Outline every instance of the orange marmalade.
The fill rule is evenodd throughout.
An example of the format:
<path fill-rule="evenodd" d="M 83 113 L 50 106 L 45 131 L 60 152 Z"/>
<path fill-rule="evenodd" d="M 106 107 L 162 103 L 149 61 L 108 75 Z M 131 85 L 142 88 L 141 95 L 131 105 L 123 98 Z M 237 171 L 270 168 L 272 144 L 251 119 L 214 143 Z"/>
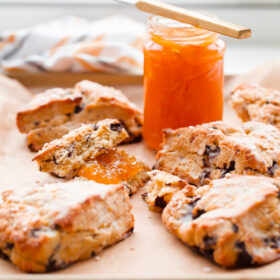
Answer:
<path fill-rule="evenodd" d="M 138 162 L 134 156 L 129 154 L 124 151 L 119 151 L 113 150 L 106 153 L 104 153 L 95 158 L 91 160 L 84 166 L 80 169 L 78 175 L 94 181 L 98 183 L 107 184 L 116 184 L 122 181 L 126 180 L 135 175 L 144 167 Z"/>
<path fill-rule="evenodd" d="M 223 109 L 223 57 L 225 49 L 225 42 L 219 38 L 218 34 L 169 19 L 157 16 L 152 16 L 149 21 L 149 39 L 144 46 L 144 89 L 145 93 L 144 108 L 144 118 L 143 137 L 148 146 L 154 149 L 158 150 L 162 141 L 162 129 L 167 128 L 171 128 L 175 129 L 181 127 L 215 121 L 222 119 Z"/>

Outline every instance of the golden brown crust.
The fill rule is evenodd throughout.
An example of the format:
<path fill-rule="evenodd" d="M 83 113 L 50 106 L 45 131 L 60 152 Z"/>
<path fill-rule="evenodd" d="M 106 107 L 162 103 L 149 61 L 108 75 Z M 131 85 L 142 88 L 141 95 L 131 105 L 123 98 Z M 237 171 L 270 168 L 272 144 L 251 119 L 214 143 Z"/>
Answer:
<path fill-rule="evenodd" d="M 164 133 L 164 142 L 163 149 L 158 152 L 155 168 L 169 172 L 182 178 L 189 182 L 198 186 L 206 184 L 211 180 L 223 177 L 228 173 L 237 174 L 263 175 L 268 176 L 275 177 L 280 175 L 280 171 L 279 167 L 280 161 L 280 132 L 276 127 L 259 122 L 248 122 L 244 123 L 240 126 L 234 126 L 221 122 L 212 122 L 214 123 L 205 124 L 192 127 L 181 128 L 176 130 L 166 130 Z"/>
<path fill-rule="evenodd" d="M 0 249 L 4 255 L 23 271 L 30 272 L 45 272 L 63 268 L 74 262 L 88 258 L 99 252 L 104 248 L 126 238 L 133 229 L 134 219 L 131 211 L 132 207 L 127 194 L 122 185 L 104 185 L 89 181 L 73 182 L 49 184 L 42 186 L 23 188 L 19 190 L 13 190 L 2 192 L 2 202 L 0 206 Z"/>
<path fill-rule="evenodd" d="M 194 195 L 190 195 L 186 190 L 181 190 L 175 194 L 163 212 L 162 218 L 164 223 L 170 231 L 190 246 L 196 248 L 202 253 L 212 257 L 215 262 L 220 265 L 226 267 L 241 267 L 269 263 L 279 258 L 279 246 L 280 236 L 279 232 L 280 224 L 280 220 L 279 179 L 273 179 L 265 177 L 247 176 L 241 176 L 235 175 L 228 178 L 220 179 L 212 181 L 209 185 L 199 188 Z"/>
<path fill-rule="evenodd" d="M 231 95 L 231 99 L 230 102 L 233 108 L 241 119 L 244 121 L 258 121 L 273 125 L 280 128 L 280 92 L 276 90 L 268 88 L 265 88 L 255 84 L 248 84 L 244 83 L 235 88 Z"/>

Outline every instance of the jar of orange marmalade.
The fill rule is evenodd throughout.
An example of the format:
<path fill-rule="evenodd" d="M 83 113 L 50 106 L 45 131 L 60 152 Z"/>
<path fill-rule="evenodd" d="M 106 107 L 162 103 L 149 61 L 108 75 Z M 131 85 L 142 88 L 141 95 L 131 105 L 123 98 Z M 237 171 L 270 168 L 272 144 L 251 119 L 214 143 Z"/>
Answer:
<path fill-rule="evenodd" d="M 167 128 L 171 128 L 175 129 L 181 127 L 215 121 L 222 119 L 223 111 L 223 58 L 225 49 L 225 45 L 224 41 L 220 39 L 218 34 L 159 16 L 152 16 L 148 22 L 149 39 L 144 46 L 144 118 L 143 137 L 148 146 L 154 149 L 158 150 L 162 141 L 162 129 Z"/>

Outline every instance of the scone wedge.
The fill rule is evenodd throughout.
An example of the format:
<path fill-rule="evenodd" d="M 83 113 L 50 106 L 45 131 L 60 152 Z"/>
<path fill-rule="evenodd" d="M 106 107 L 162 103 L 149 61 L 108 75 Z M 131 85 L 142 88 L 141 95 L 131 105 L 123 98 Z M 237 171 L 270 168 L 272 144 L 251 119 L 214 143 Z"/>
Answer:
<path fill-rule="evenodd" d="M 230 102 L 233 108 L 236 112 L 239 117 L 244 121 L 258 121 L 273 125 L 280 129 L 280 92 L 274 89 L 267 88 L 254 84 L 249 84 L 243 83 L 236 87 L 231 94 Z"/>
<path fill-rule="evenodd" d="M 36 160 L 39 166 L 40 171 L 48 172 L 61 177 L 71 178 L 76 175 L 79 169 L 88 159 L 93 158 L 111 149 L 128 137 L 128 135 L 122 124 L 117 120 L 106 119 L 95 124 L 85 124 L 78 128 L 71 131 L 62 137 L 51 142 L 45 145 L 41 151 L 35 156 L 33 160 Z"/>
<path fill-rule="evenodd" d="M 70 181 L 66 183 L 56 183 L 2 191 L 2 202 L 0 206 L 0 249 L 2 254 L 14 264 L 23 271 L 41 273 L 64 268 L 72 263 L 89 258 L 98 253 L 104 248 L 124 239 L 133 231 L 134 219 L 131 209 L 131 205 L 127 193 L 122 185 L 103 185 L 90 181 Z"/>
<path fill-rule="evenodd" d="M 124 151 L 117 150 L 116 146 L 129 136 L 122 124 L 117 120 L 113 120 L 107 119 L 92 125 L 86 124 L 76 129 L 71 131 L 59 139 L 54 140 L 43 147 L 38 153 L 33 160 L 37 161 L 40 171 L 47 172 L 60 177 L 70 179 L 76 176 L 81 178 L 95 181 L 99 183 L 110 184 L 123 183 L 129 194 L 135 193 L 138 188 L 142 187 L 148 178 L 147 171 L 150 170 L 147 165 L 132 155 Z"/>
<path fill-rule="evenodd" d="M 223 178 L 226 174 L 255 175 L 263 175 L 271 177 L 276 177 L 280 175 L 279 162 L 280 164 L 280 130 L 273 126 L 258 122 L 246 122 L 239 126 L 235 126 L 221 122 L 214 122 L 201 125 L 182 128 L 175 130 L 168 129 L 164 131 L 164 141 L 163 149 L 158 152 L 155 167 L 157 169 L 172 173 L 192 184 L 199 186 L 209 183 L 213 179 Z"/>
<path fill-rule="evenodd" d="M 162 218 L 163 222 L 170 231 L 191 247 L 197 250 L 203 254 L 210 257 L 218 264 L 224 267 L 230 268 L 235 267 L 244 267 L 269 263 L 275 260 L 279 259 L 280 237 L 280 209 L 279 190 L 280 183 L 279 179 L 274 179 L 262 176 L 246 176 L 234 175 L 227 178 L 214 180 L 210 182 L 210 184 L 200 188 L 192 195 L 185 189 L 181 190 L 174 194 L 171 200 L 163 211 Z"/>
<path fill-rule="evenodd" d="M 107 118 L 116 119 L 123 123 L 129 135 L 125 140 L 125 143 L 133 142 L 139 140 L 141 137 L 143 118 L 142 114 L 137 108 L 121 91 L 92 82 L 88 81 L 81 81 L 75 85 L 73 89 L 65 89 L 57 88 L 35 95 L 31 101 L 17 114 L 17 125 L 21 133 L 27 133 L 27 144 L 31 151 L 38 151 L 42 148 L 44 144 L 61 137 L 70 131 L 80 126 L 84 123 L 93 123 Z"/>

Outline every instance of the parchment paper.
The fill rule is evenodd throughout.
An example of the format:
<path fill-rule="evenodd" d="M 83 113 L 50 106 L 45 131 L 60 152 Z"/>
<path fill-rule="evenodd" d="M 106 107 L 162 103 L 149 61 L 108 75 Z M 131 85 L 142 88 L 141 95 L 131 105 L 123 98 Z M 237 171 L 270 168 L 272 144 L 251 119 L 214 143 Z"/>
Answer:
<path fill-rule="evenodd" d="M 105 250 L 97 257 L 77 263 L 66 269 L 46 275 L 27 275 L 19 271 L 8 261 L 0 260 L 0 278 L 17 279 L 115 279 L 149 279 L 153 278 L 161 279 L 165 278 L 208 279 L 280 279 L 280 261 L 257 268 L 233 270 L 226 270 L 217 266 L 207 259 L 194 252 L 167 231 L 161 222 L 161 216 L 157 213 L 150 212 L 141 197 L 142 190 L 131 198 L 133 205 L 135 217 L 135 230 L 131 237 Z M 15 123 L 15 115 L 18 108 L 30 99 L 31 94 L 17 83 L 4 77 L 0 77 L 0 174 L 0 190 L 9 187 L 21 188 L 38 181 L 42 183 L 60 180 L 49 175 L 39 172 L 35 163 L 31 161 L 34 154 L 29 151 L 25 144 L 25 136 L 18 132 Z M 233 123 L 239 122 L 232 109 L 228 106 L 227 101 L 230 90 L 241 81 L 252 82 L 258 82 L 262 85 L 276 88 L 280 90 L 280 62 L 273 62 L 261 66 L 250 73 L 239 77 L 227 77 L 225 89 L 225 112 L 224 119 Z M 141 143 L 128 145 L 124 148 L 140 157 L 149 164 L 153 164 L 155 154 L 146 147 L 143 142 Z M 142 103 L 142 87 L 123 87 L 123 91 L 141 107 Z M 35 93 L 41 89 L 31 89 Z"/>

